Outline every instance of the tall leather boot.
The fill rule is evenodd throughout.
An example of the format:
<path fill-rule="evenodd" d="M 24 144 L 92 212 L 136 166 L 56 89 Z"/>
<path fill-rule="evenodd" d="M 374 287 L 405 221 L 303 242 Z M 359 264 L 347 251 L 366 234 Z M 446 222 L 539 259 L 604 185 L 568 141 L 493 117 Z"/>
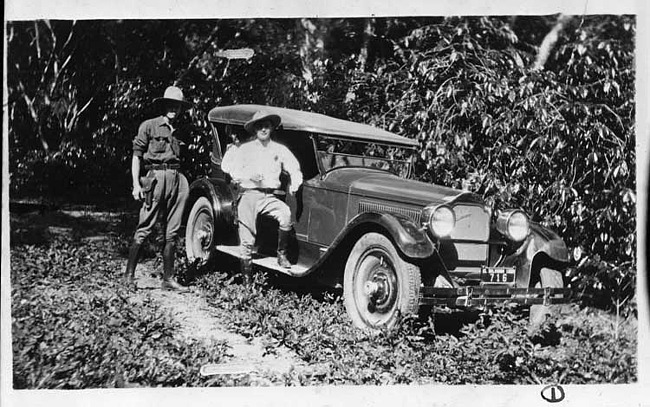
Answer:
<path fill-rule="evenodd" d="M 242 258 L 240 261 L 240 269 L 244 285 L 249 286 L 252 284 L 252 261 L 250 258 L 246 259 Z"/>
<path fill-rule="evenodd" d="M 137 288 L 135 281 L 135 271 L 139 258 L 140 253 L 141 245 L 140 243 L 133 242 L 129 250 L 129 255 L 126 268 L 123 277 L 125 283 L 128 287 L 133 289 Z"/>
<path fill-rule="evenodd" d="M 161 285 L 163 289 L 175 291 L 179 292 L 183 292 L 188 291 L 188 288 L 181 285 L 175 281 L 174 276 L 175 242 L 166 242 L 163 252 L 163 279 Z"/>
<path fill-rule="evenodd" d="M 278 232 L 278 240 L 277 261 L 279 266 L 286 268 L 291 268 L 291 264 L 287 257 L 287 250 L 289 242 L 291 231 L 280 230 Z"/>

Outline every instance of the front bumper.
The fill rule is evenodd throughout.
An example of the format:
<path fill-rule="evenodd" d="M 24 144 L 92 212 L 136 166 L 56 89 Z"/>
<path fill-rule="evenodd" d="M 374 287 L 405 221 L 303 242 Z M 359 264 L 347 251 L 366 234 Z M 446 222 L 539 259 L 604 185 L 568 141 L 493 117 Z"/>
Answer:
<path fill-rule="evenodd" d="M 512 304 L 512 303 L 524 305 L 541 304 L 546 305 L 564 303 L 568 302 L 570 290 L 567 288 L 518 288 L 503 286 L 468 286 L 470 287 L 450 288 L 445 288 L 425 287 L 421 289 L 422 297 L 420 303 L 424 305 L 446 305 L 452 307 L 481 307 L 489 305 L 506 304 Z"/>

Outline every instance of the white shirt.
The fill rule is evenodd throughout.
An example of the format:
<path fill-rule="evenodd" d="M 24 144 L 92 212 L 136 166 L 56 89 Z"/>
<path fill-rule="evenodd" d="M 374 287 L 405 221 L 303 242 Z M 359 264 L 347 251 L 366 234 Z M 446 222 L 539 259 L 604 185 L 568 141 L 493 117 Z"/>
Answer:
<path fill-rule="evenodd" d="M 289 187 L 290 193 L 295 193 L 302 183 L 303 178 L 298 161 L 287 147 L 271 140 L 264 146 L 259 140 L 255 139 L 238 146 L 232 146 L 226 152 L 223 158 L 221 166 L 223 171 L 230 174 L 234 181 L 238 183 L 244 188 L 280 188 L 280 176 L 282 169 L 289 173 L 291 181 Z M 261 181 L 254 181 L 257 175 L 262 175 Z"/>

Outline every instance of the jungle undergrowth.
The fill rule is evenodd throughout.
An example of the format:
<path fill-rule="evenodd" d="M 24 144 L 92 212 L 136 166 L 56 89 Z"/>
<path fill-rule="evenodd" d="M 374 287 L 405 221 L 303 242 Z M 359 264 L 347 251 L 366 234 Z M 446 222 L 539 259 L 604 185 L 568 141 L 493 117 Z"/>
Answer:
<path fill-rule="evenodd" d="M 287 385 L 360 384 L 441 384 L 630 383 L 636 381 L 636 319 L 633 314 L 621 321 L 608 312 L 572 304 L 562 306 L 537 339 L 526 336 L 527 318 L 525 310 L 502 308 L 480 313 L 443 309 L 424 317 L 404 317 L 395 331 L 364 332 L 352 327 L 338 294 L 307 288 L 295 291 L 258 271 L 253 287 L 243 286 L 231 264 L 217 265 L 206 273 L 200 273 L 181 258 L 178 269 L 185 275 L 189 270 L 194 274 L 187 280 L 205 298 L 225 328 L 248 337 L 268 337 L 267 353 L 286 346 L 313 369 L 268 379 L 270 383 Z M 96 223 L 59 218 L 55 234 L 49 226 L 39 229 L 38 219 L 13 219 L 11 256 L 13 373 L 14 388 L 61 388 L 253 385 L 248 377 L 201 377 L 198 373 L 200 365 L 220 362 L 227 348 L 223 343 L 206 344 L 176 338 L 174 321 L 152 302 L 134 303 L 115 277 L 123 265 L 123 247 L 131 232 L 129 223 L 116 217 Z M 87 231 L 100 232 L 103 239 L 88 240 Z M 158 251 L 156 240 L 151 245 L 152 254 Z"/>

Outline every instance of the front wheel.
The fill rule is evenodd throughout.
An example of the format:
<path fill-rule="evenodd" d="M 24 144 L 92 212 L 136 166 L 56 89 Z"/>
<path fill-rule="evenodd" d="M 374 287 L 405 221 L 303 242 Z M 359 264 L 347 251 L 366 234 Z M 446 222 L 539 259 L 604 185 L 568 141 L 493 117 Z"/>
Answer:
<path fill-rule="evenodd" d="M 188 217 L 186 229 L 185 243 L 187 259 L 191 262 L 198 260 L 202 263 L 206 263 L 209 260 L 215 245 L 215 224 L 212 206 L 209 200 L 205 197 L 200 197 L 195 202 Z"/>
<path fill-rule="evenodd" d="M 391 241 L 385 236 L 379 233 L 371 232 L 362 236 L 354 246 L 349 256 L 345 267 L 344 278 L 344 305 L 355 326 L 368 329 L 393 328 L 398 321 L 400 315 L 408 315 L 417 313 L 419 306 L 421 279 L 419 267 L 402 259 Z"/>

